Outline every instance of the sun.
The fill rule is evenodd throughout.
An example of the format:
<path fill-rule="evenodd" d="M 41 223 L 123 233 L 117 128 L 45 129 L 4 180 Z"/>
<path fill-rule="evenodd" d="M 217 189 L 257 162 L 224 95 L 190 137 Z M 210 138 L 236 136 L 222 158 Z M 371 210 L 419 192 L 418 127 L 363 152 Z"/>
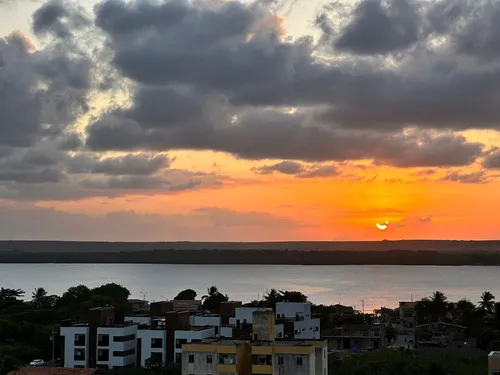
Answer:
<path fill-rule="evenodd" d="M 382 224 L 376 223 L 376 227 L 380 230 L 382 230 L 382 231 L 387 229 L 389 224 L 389 222 L 387 221 L 385 221 L 385 224 Z"/>

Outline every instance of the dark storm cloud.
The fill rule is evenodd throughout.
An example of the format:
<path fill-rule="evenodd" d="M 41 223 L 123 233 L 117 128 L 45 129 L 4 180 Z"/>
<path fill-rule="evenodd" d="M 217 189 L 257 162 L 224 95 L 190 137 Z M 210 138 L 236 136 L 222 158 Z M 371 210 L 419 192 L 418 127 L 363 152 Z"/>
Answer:
<path fill-rule="evenodd" d="M 334 43 L 336 49 L 348 51 L 359 54 L 374 55 L 387 53 L 405 49 L 409 47 L 418 40 L 419 26 L 419 16 L 417 12 L 413 7 L 412 1 L 402 0 L 388 0 L 385 7 L 381 0 L 366 0 L 359 3 L 354 11 L 353 20 L 346 27 L 338 38 Z"/>

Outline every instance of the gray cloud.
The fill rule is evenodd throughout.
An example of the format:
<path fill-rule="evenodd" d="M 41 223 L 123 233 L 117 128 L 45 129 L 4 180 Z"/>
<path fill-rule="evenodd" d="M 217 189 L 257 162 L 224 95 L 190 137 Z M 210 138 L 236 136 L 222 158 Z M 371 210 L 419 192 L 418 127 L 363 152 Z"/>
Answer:
<path fill-rule="evenodd" d="M 229 152 L 243 158 L 256 160 L 269 158 L 282 159 L 296 159 L 313 162 L 333 160 L 338 161 L 364 159 L 374 159 L 377 163 L 405 167 L 455 166 L 471 164 L 482 152 L 482 144 L 467 142 L 464 137 L 447 133 L 443 134 L 431 135 L 424 132 L 396 133 L 388 135 L 383 133 L 369 132 L 355 132 L 338 129 L 325 129 L 311 121 L 309 117 L 300 111 L 292 115 L 273 110 L 262 110 L 242 113 L 234 124 L 228 121 L 225 125 L 191 128 L 187 127 L 150 130 L 145 130 L 136 122 L 111 115 L 102 119 L 90 127 L 87 143 L 94 150 L 125 149 L 184 149 L 215 150 Z"/>
<path fill-rule="evenodd" d="M 384 54 L 408 48 L 418 40 L 419 26 L 419 16 L 417 12 L 413 7 L 413 1 L 401 0 L 388 0 L 385 7 L 381 0 L 366 0 L 360 2 L 355 9 L 353 16 L 353 20 L 348 24 L 334 43 L 336 49 L 348 51 L 359 54 L 375 55 L 380 54 Z"/>
<path fill-rule="evenodd" d="M 464 172 L 454 171 L 449 173 L 444 176 L 441 180 L 445 181 L 449 181 L 462 183 L 469 184 L 482 184 L 490 182 L 490 178 L 485 172 L 481 170 L 481 171 L 466 173 L 468 172 Z"/>
<path fill-rule="evenodd" d="M 488 154 L 485 158 L 483 162 L 483 167 L 489 169 L 500 169 L 500 149 L 496 149 L 496 150 Z"/>
<path fill-rule="evenodd" d="M 339 171 L 337 167 L 333 165 L 326 165 L 318 164 L 306 165 L 293 161 L 284 161 L 270 165 L 266 165 L 251 169 L 258 174 L 270 174 L 274 172 L 291 175 L 300 178 L 312 178 L 331 177 L 339 175 Z"/>
<path fill-rule="evenodd" d="M 75 5 L 75 3 L 65 2 L 62 0 L 50 0 L 44 4 L 34 12 L 32 25 L 34 33 L 39 36 L 50 34 L 58 38 L 65 39 L 73 37 L 73 32 L 91 25 L 91 19 L 87 16 L 82 8 Z"/>
<path fill-rule="evenodd" d="M 68 159 L 69 172 L 74 173 L 86 173 L 112 175 L 151 175 L 164 168 L 168 168 L 170 161 L 166 155 L 149 155 L 145 154 L 133 155 L 126 155 L 122 157 L 111 157 L 100 159 L 82 154 Z"/>
<path fill-rule="evenodd" d="M 469 141 L 454 131 L 479 128 L 500 130 L 498 35 L 495 22 L 500 6 L 487 0 L 394 1 L 362 0 L 340 23 L 346 27 L 336 29 L 323 19 L 323 32 L 338 49 L 321 50 L 311 37 L 283 38 L 279 17 L 270 10 L 276 2 L 258 1 L 253 3 L 174 0 L 160 3 L 136 1 L 104 0 L 95 7 L 95 20 L 76 4 L 61 0 L 52 0 L 41 5 L 33 16 L 33 30 L 45 43 L 38 50 L 19 32 L 0 40 L 0 176 L 3 193 L 33 198 L 36 184 L 43 198 L 57 191 L 64 197 L 107 193 L 112 195 L 123 189 L 159 189 L 194 188 L 200 186 L 185 170 L 181 181 L 170 182 L 168 163 L 154 154 L 181 149 L 222 151 L 250 160 L 279 159 L 302 165 L 294 174 L 292 164 L 268 167 L 301 177 L 334 176 L 337 172 L 334 162 L 367 159 L 375 164 L 399 167 L 456 167 L 469 165 L 483 156 L 486 169 L 495 167 L 495 155 L 483 153 L 485 146 Z M 89 110 L 89 96 L 103 89 L 122 89 L 131 95 L 131 104 L 121 108 L 112 100 L 81 134 L 75 132 L 74 122 Z M 107 157 L 106 151 L 123 151 L 126 156 Z M 151 159 L 128 155 L 131 151 L 151 155 Z M 451 173 L 448 180 L 468 180 Z M 284 113 L 294 106 L 296 112 Z"/>

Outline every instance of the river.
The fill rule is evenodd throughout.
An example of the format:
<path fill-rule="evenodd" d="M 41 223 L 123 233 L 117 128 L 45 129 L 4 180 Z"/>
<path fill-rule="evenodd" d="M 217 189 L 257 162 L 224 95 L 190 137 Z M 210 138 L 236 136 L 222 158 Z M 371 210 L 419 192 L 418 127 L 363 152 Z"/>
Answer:
<path fill-rule="evenodd" d="M 500 298 L 500 269 L 496 267 L 474 266 L 451 267 L 433 266 L 338 266 L 208 265 L 124 264 L 0 264 L 0 287 L 19 288 L 26 291 L 25 298 L 29 299 L 34 288 L 43 287 L 51 294 L 62 294 L 68 287 L 81 284 L 93 287 L 111 282 L 120 284 L 130 289 L 132 298 L 143 298 L 143 291 L 149 301 L 171 299 L 182 289 L 190 288 L 197 291 L 200 298 L 205 293 L 208 286 L 215 285 L 233 300 L 249 301 L 261 297 L 270 288 L 281 290 L 298 290 L 306 294 L 313 303 L 331 304 L 340 303 L 354 306 L 361 310 L 364 302 L 365 313 L 382 306 L 397 307 L 398 301 L 422 298 L 437 290 L 444 292 L 452 302 L 465 297 L 477 303 L 482 292 L 488 290 Z"/>

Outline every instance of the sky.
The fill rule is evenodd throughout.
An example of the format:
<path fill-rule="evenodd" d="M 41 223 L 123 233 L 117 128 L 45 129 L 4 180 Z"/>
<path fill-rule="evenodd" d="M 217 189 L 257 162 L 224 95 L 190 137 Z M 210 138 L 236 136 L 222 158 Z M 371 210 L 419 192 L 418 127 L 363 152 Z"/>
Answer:
<path fill-rule="evenodd" d="M 76 2 L 60 0 L 0 0 L 0 239 L 43 239 L 125 241 L 270 241 L 313 240 L 330 241 L 401 239 L 499 239 L 500 230 L 500 59 L 500 2 L 481 0 L 356 0 L 346 1 L 263 0 L 245 1 L 215 0 L 88 0 Z M 375 227 L 388 221 L 385 231 Z"/>

